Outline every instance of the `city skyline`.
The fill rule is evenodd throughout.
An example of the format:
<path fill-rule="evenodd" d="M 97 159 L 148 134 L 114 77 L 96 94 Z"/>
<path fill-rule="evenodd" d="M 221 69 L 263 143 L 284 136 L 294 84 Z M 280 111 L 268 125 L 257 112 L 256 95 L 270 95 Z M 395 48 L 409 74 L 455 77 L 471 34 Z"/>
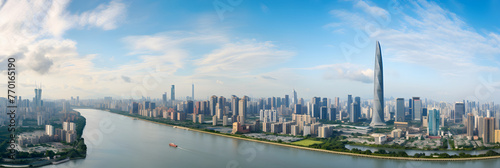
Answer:
<path fill-rule="evenodd" d="M 211 1 L 203 2 L 195 8 L 186 2 L 176 1 L 164 2 L 147 11 L 141 9 L 152 6 L 153 2 L 109 1 L 105 2 L 63 1 L 41 4 L 7 1 L 0 10 L 0 18 L 10 18 L 1 24 L 5 28 L 0 34 L 8 43 L 2 43 L 1 62 L 10 56 L 19 58 L 19 96 L 34 97 L 33 88 L 36 81 L 44 84 L 42 89 L 48 94 L 47 99 L 69 99 L 72 95 L 84 99 L 108 96 L 127 98 L 144 90 L 144 97 L 161 98 L 162 94 L 169 91 L 171 85 L 176 85 L 177 99 L 192 95 L 192 84 L 196 84 L 195 99 L 205 99 L 212 95 L 247 95 L 251 97 L 268 97 L 282 95 L 292 95 L 291 90 L 295 89 L 300 97 L 309 99 L 315 96 L 344 99 L 348 93 L 366 99 L 373 97 L 373 50 L 372 45 L 377 39 L 383 43 L 385 78 L 385 98 L 398 97 L 410 98 L 415 96 L 440 101 L 452 102 L 466 100 L 485 102 L 495 101 L 500 103 L 498 66 L 500 37 L 498 27 L 486 23 L 484 19 L 497 20 L 494 9 L 482 6 L 495 6 L 494 1 L 482 4 L 460 4 L 420 1 L 399 2 L 393 5 L 378 1 L 332 2 L 319 2 L 311 4 L 311 8 L 321 9 L 313 12 L 304 7 L 297 12 L 279 7 L 277 2 L 245 1 L 233 6 L 234 10 L 224 12 L 221 17 Z M 365 26 L 381 27 L 379 31 L 370 34 L 368 40 L 357 42 L 368 45 L 356 45 L 356 39 L 365 33 Z M 8 8 L 20 4 L 34 10 L 24 14 L 22 10 L 8 12 Z M 179 22 L 179 14 L 191 16 L 185 22 Z M 346 44 L 353 47 L 352 54 L 346 54 Z M 302 6 L 300 2 L 288 2 L 290 6 Z M 191 10 L 172 9 L 181 6 Z M 103 21 L 92 19 L 93 16 L 101 17 Z M 286 19 L 294 15 L 297 20 Z M 299 26 L 295 25 L 297 21 L 304 22 Z M 276 14 L 287 14 L 287 18 Z M 475 15 L 483 16 L 479 21 Z M 278 19 L 282 25 L 274 24 Z M 178 25 L 170 25 L 174 20 Z M 287 30 L 281 32 L 274 29 Z"/>

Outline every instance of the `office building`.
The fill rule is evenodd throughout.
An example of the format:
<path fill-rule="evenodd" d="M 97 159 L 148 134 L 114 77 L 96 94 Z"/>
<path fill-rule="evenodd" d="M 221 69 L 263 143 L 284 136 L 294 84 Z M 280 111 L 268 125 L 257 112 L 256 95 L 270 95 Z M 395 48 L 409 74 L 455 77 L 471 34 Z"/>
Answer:
<path fill-rule="evenodd" d="M 353 104 L 352 99 L 352 95 L 348 95 L 347 102 L 347 113 L 350 115 L 352 111 L 351 108 L 352 110 L 352 102 Z"/>
<path fill-rule="evenodd" d="M 162 93 L 162 103 L 165 104 L 167 103 L 167 93 L 166 91 L 163 95 Z"/>
<path fill-rule="evenodd" d="M 336 121 L 337 119 L 336 120 L 337 109 L 335 108 L 329 108 L 328 115 L 328 117 L 327 117 L 329 121 Z"/>
<path fill-rule="evenodd" d="M 171 101 L 174 102 L 175 100 L 175 85 L 171 85 Z"/>
<path fill-rule="evenodd" d="M 404 98 L 397 98 L 395 118 L 396 123 L 397 122 L 405 122 L 405 105 Z"/>
<path fill-rule="evenodd" d="M 311 116 L 313 117 L 320 118 L 320 116 L 321 98 L 319 97 L 313 97 L 311 104 L 312 102 L 312 112 Z"/>
<path fill-rule="evenodd" d="M 439 129 L 440 123 L 440 114 L 439 110 L 434 109 L 429 111 L 428 120 L 428 126 L 427 128 L 429 137 L 430 136 L 438 136 Z"/>
<path fill-rule="evenodd" d="M 413 120 L 417 121 L 421 121 L 422 119 L 422 111 L 423 111 L 422 107 L 422 103 L 419 97 L 414 97 L 412 98 L 413 102 Z"/>
<path fill-rule="evenodd" d="M 320 108 L 320 119 L 324 120 L 328 120 L 329 108 L 327 106 L 323 106 L 321 107 Z"/>
<path fill-rule="evenodd" d="M 298 102 L 297 92 L 293 89 L 293 103 L 296 104 L 302 104 Z"/>
<path fill-rule="evenodd" d="M 374 100 L 372 120 L 370 124 L 370 126 L 381 126 L 386 125 L 384 121 L 384 99 L 383 78 L 383 69 L 382 56 L 381 51 L 380 44 L 377 40 L 376 45 L 376 55 L 375 59 L 374 78 Z"/>
<path fill-rule="evenodd" d="M 349 115 L 350 115 L 350 122 L 354 123 L 357 122 L 358 122 L 361 112 L 360 101 L 360 97 L 355 97 L 355 99 L 351 106 L 351 111 Z"/>
<path fill-rule="evenodd" d="M 464 119 L 462 119 L 465 114 L 465 106 L 463 102 L 456 102 L 455 105 L 455 110 L 453 114 L 453 118 L 451 119 L 454 119 L 455 123 L 461 123 L 463 122 L 462 120 Z"/>
<path fill-rule="evenodd" d="M 334 107 L 338 110 L 340 110 L 340 99 L 339 101 L 340 98 L 339 97 L 335 97 L 334 103 Z"/>
<path fill-rule="evenodd" d="M 290 104 L 289 95 L 285 95 L 285 99 L 284 97 L 285 103 L 284 101 L 285 107 L 288 107 L 286 108 L 290 107 Z"/>
<path fill-rule="evenodd" d="M 294 112 L 292 113 L 297 114 L 302 114 L 301 109 L 302 111 L 302 105 L 300 104 L 295 104 L 294 107 L 295 105 Z"/>

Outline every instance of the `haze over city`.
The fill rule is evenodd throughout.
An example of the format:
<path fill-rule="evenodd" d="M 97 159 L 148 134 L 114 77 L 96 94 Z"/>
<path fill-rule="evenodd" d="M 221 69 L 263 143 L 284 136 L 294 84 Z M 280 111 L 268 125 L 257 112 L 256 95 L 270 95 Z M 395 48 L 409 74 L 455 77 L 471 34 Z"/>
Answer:
<path fill-rule="evenodd" d="M 251 97 L 266 97 L 290 94 L 294 88 L 301 97 L 308 99 L 314 96 L 345 98 L 347 94 L 359 95 L 363 99 L 373 99 L 374 42 L 380 40 L 384 63 L 384 72 L 385 97 L 419 97 L 448 102 L 461 101 L 465 99 L 483 102 L 495 101 L 500 102 L 498 91 L 500 87 L 500 47 L 499 11 L 494 8 L 499 2 L 495 1 L 479 4 L 472 2 L 456 2 L 399 1 L 395 3 L 364 1 L 317 1 L 308 3 L 293 1 L 242 1 L 236 4 L 229 4 L 228 8 L 216 8 L 213 1 L 161 1 L 118 1 L 45 1 L 36 4 L 23 1 L 1 1 L 0 6 L 0 18 L 5 21 L 0 23 L 0 52 L 2 65 L 10 55 L 18 59 L 19 83 L 18 95 L 33 97 L 35 84 L 42 84 L 47 99 L 67 99 L 72 96 L 83 98 L 100 98 L 107 95 L 116 98 L 140 98 L 138 90 L 145 89 L 144 97 L 160 98 L 172 85 L 176 85 L 176 95 L 181 99 L 191 95 L 191 84 L 195 84 L 195 99 L 206 99 L 212 95 L 247 95 Z M 5 87 L 6 76 L 3 72 L 0 76 Z"/>

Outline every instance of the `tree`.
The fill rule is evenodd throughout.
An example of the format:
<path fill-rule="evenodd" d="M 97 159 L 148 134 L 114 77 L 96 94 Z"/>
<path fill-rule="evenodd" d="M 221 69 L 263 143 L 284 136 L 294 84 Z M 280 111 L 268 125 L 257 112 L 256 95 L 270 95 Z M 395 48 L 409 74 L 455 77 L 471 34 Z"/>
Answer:
<path fill-rule="evenodd" d="M 408 157 L 408 154 L 404 151 L 399 151 L 397 154 L 398 157 Z"/>
<path fill-rule="evenodd" d="M 488 156 L 495 156 L 499 154 L 500 153 L 494 152 L 496 151 L 489 150 L 488 153 L 487 151 L 485 155 Z"/>
<path fill-rule="evenodd" d="M 440 156 L 438 157 L 443 158 L 448 158 L 451 156 L 447 153 L 442 153 L 438 155 Z"/>
<path fill-rule="evenodd" d="M 387 154 L 387 153 L 384 149 L 380 149 L 375 153 L 383 154 Z"/>
<path fill-rule="evenodd" d="M 45 152 L 45 156 L 53 157 L 55 154 L 52 150 L 48 150 Z"/>

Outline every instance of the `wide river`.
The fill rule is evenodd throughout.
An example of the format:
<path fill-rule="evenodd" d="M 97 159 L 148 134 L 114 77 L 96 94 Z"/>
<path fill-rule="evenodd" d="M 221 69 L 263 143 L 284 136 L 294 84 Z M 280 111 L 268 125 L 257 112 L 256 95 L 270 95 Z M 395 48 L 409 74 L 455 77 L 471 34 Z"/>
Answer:
<path fill-rule="evenodd" d="M 243 168 L 254 167 L 262 168 L 269 167 L 303 167 L 368 168 L 372 167 L 389 168 L 429 168 L 433 167 L 448 168 L 461 168 L 500 167 L 500 159 L 472 161 L 455 161 L 451 162 L 435 161 L 411 161 L 380 159 L 350 156 L 305 150 L 247 141 L 180 129 L 131 118 L 104 111 L 91 109 L 76 109 L 88 120 L 83 133 L 88 149 L 87 159 L 74 160 L 55 166 L 46 167 L 75 167 L 96 168 L 115 167 L 119 168 L 134 167 L 148 168 L 161 167 L 185 168 L 208 167 L 224 168 L 229 167 L 239 167 Z M 178 148 L 169 147 L 169 143 L 178 144 Z"/>

